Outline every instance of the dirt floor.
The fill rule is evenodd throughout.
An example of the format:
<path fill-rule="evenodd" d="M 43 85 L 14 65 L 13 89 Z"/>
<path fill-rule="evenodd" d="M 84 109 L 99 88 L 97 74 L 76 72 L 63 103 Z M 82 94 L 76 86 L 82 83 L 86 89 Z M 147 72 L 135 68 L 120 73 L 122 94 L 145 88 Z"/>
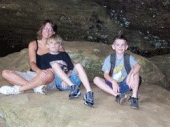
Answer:
<path fill-rule="evenodd" d="M 115 98 L 105 93 L 96 87 L 92 85 L 92 88 L 95 94 L 95 104 L 93 108 L 87 106 L 83 104 L 83 97 L 85 90 L 83 86 L 81 88 L 82 95 L 78 99 L 70 100 L 68 98 L 69 91 L 62 92 L 58 91 L 52 91 L 45 95 L 36 94 L 31 91 L 27 92 L 23 94 L 12 96 L 14 95 L 8 96 L 0 95 L 0 102 L 1 100 L 0 108 L 4 113 L 5 120 L 0 119 L 1 127 L 5 127 L 5 125 L 11 127 L 16 127 L 20 126 L 29 127 L 35 126 L 34 127 L 42 126 L 40 127 L 80 127 L 78 126 L 85 127 L 126 127 L 168 127 L 170 124 L 169 117 L 170 119 L 170 100 L 169 96 L 164 96 L 169 94 L 169 92 L 157 86 L 145 84 L 142 84 L 139 93 L 139 104 L 140 108 L 137 110 L 131 109 L 128 102 L 125 103 L 125 105 L 120 105 L 115 102 Z M 130 93 L 127 94 L 130 96 Z"/>

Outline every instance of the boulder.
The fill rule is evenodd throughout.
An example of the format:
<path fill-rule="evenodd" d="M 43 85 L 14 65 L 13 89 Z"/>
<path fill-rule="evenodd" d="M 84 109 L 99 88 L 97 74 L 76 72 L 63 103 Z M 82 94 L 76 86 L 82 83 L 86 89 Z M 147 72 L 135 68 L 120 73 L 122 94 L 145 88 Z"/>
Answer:
<path fill-rule="evenodd" d="M 94 77 L 97 76 L 103 76 L 103 72 L 101 71 L 102 65 L 106 56 L 114 52 L 111 47 L 111 45 L 99 43 L 87 42 L 73 41 L 75 42 L 68 41 L 64 41 L 64 46 L 66 50 L 72 59 L 74 61 L 77 63 L 81 63 L 84 67 L 88 75 L 90 82 L 92 82 Z M 143 82 L 148 83 L 157 84 L 166 88 L 168 85 L 165 75 L 160 70 L 153 62 L 139 55 L 137 55 L 127 50 L 127 53 L 132 54 L 141 66 L 141 69 L 140 73 Z M 4 69 L 9 69 L 21 71 L 27 71 L 29 70 L 28 57 L 28 49 L 26 48 L 22 50 L 20 51 L 22 52 L 17 52 L 9 55 L 5 57 L 1 57 L 0 68 L 1 72 Z"/>
<path fill-rule="evenodd" d="M 95 104 L 92 108 L 87 106 L 83 104 L 83 96 L 86 92 L 84 87 L 81 85 L 81 90 L 82 94 L 79 98 L 71 100 L 68 99 L 69 91 L 64 91 L 62 92 L 58 90 L 50 91 L 45 95 L 37 94 L 33 93 L 33 90 L 26 91 L 22 94 L 5 96 L 6 95 L 0 95 L 0 123 L 3 127 L 7 126 L 20 127 L 39 127 L 37 126 L 46 127 L 50 127 L 63 126 L 68 127 L 72 126 L 77 127 L 92 127 L 90 126 L 99 127 L 113 127 L 111 126 L 119 127 L 128 126 L 126 127 L 136 126 L 134 127 L 142 126 L 146 126 L 150 127 L 157 126 L 170 126 L 169 115 L 170 106 L 170 92 L 158 85 L 155 84 L 159 82 L 163 83 L 164 75 L 154 63 L 145 58 L 127 51 L 135 57 L 141 66 L 141 75 L 143 79 L 142 85 L 139 89 L 139 103 L 140 109 L 138 110 L 130 109 L 128 101 L 125 105 L 121 106 L 115 102 L 115 98 L 107 94 L 98 88 L 92 83 L 92 79 L 96 76 L 102 76 L 101 68 L 104 58 L 108 55 L 113 52 L 110 45 L 88 42 L 65 42 L 64 46 L 66 50 L 74 61 L 80 63 L 84 66 L 90 80 L 92 88 L 94 92 L 95 100 Z M 27 53 L 28 49 L 24 49 L 20 52 L 14 53 L 9 55 L 5 57 L 1 57 L 0 64 L 0 70 L 7 69 L 12 69 L 21 71 L 25 71 L 29 70 L 28 57 Z M 0 82 L 0 86 L 5 84 L 9 85 L 1 77 Z M 126 94 L 130 96 L 131 92 Z"/>

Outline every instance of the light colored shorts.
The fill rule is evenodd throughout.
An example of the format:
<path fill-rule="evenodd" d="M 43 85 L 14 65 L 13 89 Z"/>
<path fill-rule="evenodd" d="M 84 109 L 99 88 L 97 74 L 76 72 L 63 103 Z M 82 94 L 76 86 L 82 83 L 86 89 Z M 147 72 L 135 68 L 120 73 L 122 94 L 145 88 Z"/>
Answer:
<path fill-rule="evenodd" d="M 23 72 L 15 71 L 16 73 L 28 81 L 31 81 L 33 78 L 37 76 L 37 73 L 32 71 Z M 56 89 L 55 80 L 54 80 L 50 83 L 45 85 L 47 85 L 47 90 L 52 90 Z M 16 85 L 17 85 L 17 84 L 16 83 Z"/>
<path fill-rule="evenodd" d="M 78 76 L 75 72 L 74 68 L 73 70 L 70 77 L 69 78 L 74 85 L 80 86 L 81 82 L 81 81 Z M 62 81 L 55 73 L 55 77 L 56 87 L 61 91 L 65 90 L 69 90 L 72 88 L 69 86 L 66 88 L 62 88 L 62 84 L 61 86 L 62 82 Z"/>

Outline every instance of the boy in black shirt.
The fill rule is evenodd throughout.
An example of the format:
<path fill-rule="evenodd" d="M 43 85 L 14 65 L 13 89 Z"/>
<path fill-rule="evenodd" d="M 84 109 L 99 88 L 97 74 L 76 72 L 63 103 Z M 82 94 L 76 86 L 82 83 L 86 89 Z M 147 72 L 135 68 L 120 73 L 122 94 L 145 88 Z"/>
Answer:
<path fill-rule="evenodd" d="M 82 82 L 87 91 L 85 95 L 84 96 L 84 104 L 88 105 L 89 106 L 93 106 L 94 104 L 94 96 L 90 86 L 90 84 L 85 71 L 82 65 L 78 63 L 77 62 L 74 66 L 73 64 L 70 57 L 69 56 L 66 52 L 61 52 L 59 51 L 62 46 L 63 41 L 61 37 L 57 35 L 54 35 L 47 39 L 47 45 L 49 49 L 49 53 L 46 54 L 42 56 L 42 61 L 41 65 L 42 69 L 52 68 L 53 73 L 54 71 L 55 76 L 56 86 L 59 90 L 63 91 L 64 90 L 71 90 L 70 95 L 69 93 L 69 98 L 76 98 L 80 96 L 81 94 L 79 87 L 81 83 Z"/>

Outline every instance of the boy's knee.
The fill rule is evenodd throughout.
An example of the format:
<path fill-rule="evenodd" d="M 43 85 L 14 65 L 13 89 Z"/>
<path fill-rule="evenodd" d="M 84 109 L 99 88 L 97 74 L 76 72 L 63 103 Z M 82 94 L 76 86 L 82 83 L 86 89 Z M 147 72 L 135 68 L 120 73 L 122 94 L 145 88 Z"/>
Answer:
<path fill-rule="evenodd" d="M 74 66 L 77 68 L 83 67 L 80 63 L 76 63 Z"/>
<path fill-rule="evenodd" d="M 51 63 L 50 61 L 50 64 L 52 68 L 55 67 L 60 67 L 58 63 L 56 61 L 52 61 Z"/>
<path fill-rule="evenodd" d="M 100 78 L 98 77 L 96 77 L 93 79 L 93 82 L 95 85 L 98 81 L 99 83 Z"/>
<path fill-rule="evenodd" d="M 75 72 L 78 73 L 80 69 L 81 70 L 84 70 L 83 66 L 79 63 L 77 63 L 76 65 L 75 63 L 74 69 L 75 67 Z"/>

